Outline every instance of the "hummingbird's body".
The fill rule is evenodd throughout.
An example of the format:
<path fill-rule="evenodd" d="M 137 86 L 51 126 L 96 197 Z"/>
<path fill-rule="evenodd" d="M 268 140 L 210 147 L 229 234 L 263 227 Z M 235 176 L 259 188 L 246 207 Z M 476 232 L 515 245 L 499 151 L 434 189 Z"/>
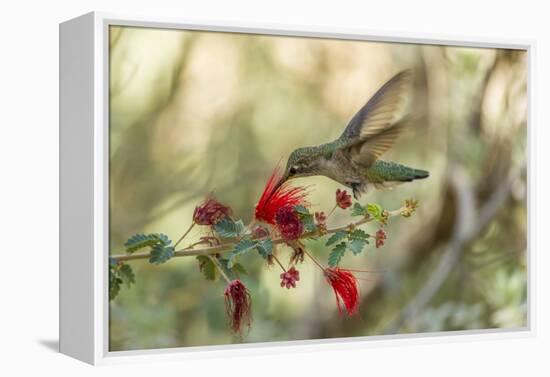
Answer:
<path fill-rule="evenodd" d="M 429 173 L 424 170 L 416 169 L 392 162 L 381 161 L 377 158 L 390 148 L 406 125 L 404 121 L 394 122 L 395 113 L 402 101 L 402 97 L 409 80 L 409 72 L 400 72 L 379 89 L 375 94 L 352 119 L 340 137 L 335 141 L 317 146 L 298 148 L 290 155 L 281 183 L 291 178 L 318 175 L 323 175 L 351 188 L 356 198 L 373 186 L 377 188 L 383 188 L 392 187 L 400 183 L 428 177 Z"/>

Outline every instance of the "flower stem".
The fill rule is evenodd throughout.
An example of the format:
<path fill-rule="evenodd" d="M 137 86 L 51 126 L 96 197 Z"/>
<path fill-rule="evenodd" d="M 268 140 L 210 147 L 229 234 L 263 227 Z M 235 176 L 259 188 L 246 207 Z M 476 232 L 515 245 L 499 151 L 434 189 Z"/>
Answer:
<path fill-rule="evenodd" d="M 277 262 L 284 272 L 286 272 L 286 270 L 278 258 L 273 254 L 271 254 L 274 260 Z"/>
<path fill-rule="evenodd" d="M 304 248 L 303 250 L 306 255 L 316 264 L 324 271 L 325 271 L 325 267 L 315 258 Z"/>
<path fill-rule="evenodd" d="M 221 275 L 226 281 L 229 285 L 231 282 L 231 281 L 225 273 L 221 265 L 220 266 L 218 259 L 211 255 L 207 255 L 210 259 L 216 266 Z"/>
<path fill-rule="evenodd" d="M 338 204 L 336 204 L 328 214 L 327 217 L 327 219 L 332 215 L 338 206 Z"/>
<path fill-rule="evenodd" d="M 198 241 L 191 244 L 186 247 L 186 249 L 192 249 L 196 246 L 198 245 L 207 243 L 206 241 L 202 240 L 200 241 Z"/>
<path fill-rule="evenodd" d="M 384 271 L 367 270 L 355 269 L 345 268 L 343 267 L 340 269 L 352 272 L 365 273 L 380 273 Z"/>
<path fill-rule="evenodd" d="M 193 228 L 195 224 L 194 220 L 186 231 L 174 245 L 174 248 L 178 246 L 177 245 L 181 243 L 181 242 L 189 233 Z"/>

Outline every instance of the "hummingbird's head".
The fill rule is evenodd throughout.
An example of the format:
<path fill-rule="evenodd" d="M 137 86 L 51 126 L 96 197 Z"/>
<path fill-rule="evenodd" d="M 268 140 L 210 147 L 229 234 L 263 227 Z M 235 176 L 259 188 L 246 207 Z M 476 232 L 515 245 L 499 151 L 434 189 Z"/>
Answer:
<path fill-rule="evenodd" d="M 289 179 L 314 175 L 318 174 L 319 169 L 318 152 L 315 147 L 304 147 L 294 150 L 289 156 L 284 173 L 278 185 L 279 186 Z"/>

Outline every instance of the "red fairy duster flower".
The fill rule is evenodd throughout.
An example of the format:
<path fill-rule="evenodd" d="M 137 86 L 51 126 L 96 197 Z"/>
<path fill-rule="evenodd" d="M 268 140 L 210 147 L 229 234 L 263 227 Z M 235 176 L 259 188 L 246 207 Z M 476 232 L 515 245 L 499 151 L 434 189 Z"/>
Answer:
<path fill-rule="evenodd" d="M 288 289 L 297 287 L 296 286 L 296 282 L 300 280 L 299 275 L 299 271 L 294 268 L 296 267 L 292 266 L 289 270 L 285 272 L 280 274 L 281 282 L 281 287 L 285 287 Z"/>
<path fill-rule="evenodd" d="M 343 314 L 341 301 L 342 301 L 349 316 L 356 314 L 358 310 L 359 292 L 356 278 L 350 271 L 341 269 L 337 267 L 335 268 L 327 268 L 325 271 L 325 276 L 328 282 L 332 287 L 335 293 L 338 309 L 341 316 Z"/>
<path fill-rule="evenodd" d="M 275 224 L 275 217 L 280 208 L 287 207 L 293 207 L 297 205 L 306 205 L 305 197 L 307 193 L 305 187 L 291 187 L 285 182 L 280 185 L 280 180 L 282 177 L 280 169 L 277 167 L 273 172 L 265 187 L 264 191 L 261 196 L 255 208 L 255 218 L 273 225 Z"/>
<path fill-rule="evenodd" d="M 342 209 L 346 209 L 350 207 L 352 203 L 351 195 L 348 194 L 346 190 L 343 190 L 337 189 L 336 194 L 336 202 L 338 206 Z"/>
<path fill-rule="evenodd" d="M 384 243 L 387 238 L 387 236 L 384 230 L 383 229 L 379 229 L 375 234 L 376 248 L 378 248 L 384 245 Z"/>
<path fill-rule="evenodd" d="M 284 240 L 294 240 L 298 239 L 301 235 L 304 228 L 300 218 L 297 214 L 292 207 L 282 207 L 277 211 L 276 216 L 276 225 L 281 235 Z"/>
<path fill-rule="evenodd" d="M 221 219 L 230 215 L 231 213 L 231 209 L 217 201 L 213 196 L 209 196 L 198 206 L 194 209 L 193 220 L 196 224 L 201 225 L 213 225 Z"/>
<path fill-rule="evenodd" d="M 230 282 L 224 291 L 226 311 L 232 331 L 237 334 L 242 335 L 243 327 L 250 328 L 252 320 L 251 311 L 251 300 L 249 292 L 245 285 L 238 279 Z"/>

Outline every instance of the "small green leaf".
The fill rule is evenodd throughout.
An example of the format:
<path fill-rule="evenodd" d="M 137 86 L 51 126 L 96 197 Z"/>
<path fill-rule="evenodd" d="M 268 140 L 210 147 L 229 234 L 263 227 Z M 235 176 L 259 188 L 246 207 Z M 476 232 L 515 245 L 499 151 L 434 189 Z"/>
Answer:
<path fill-rule="evenodd" d="M 135 275 L 130 265 L 126 264 L 122 264 L 119 268 L 119 275 L 122 280 L 126 285 L 129 289 L 131 285 L 135 283 Z"/>
<path fill-rule="evenodd" d="M 173 246 L 166 246 L 162 244 L 157 244 L 152 248 L 150 255 L 149 262 L 153 264 L 160 264 L 164 263 L 170 259 L 174 254 L 175 250 Z"/>
<path fill-rule="evenodd" d="M 301 221 L 304 228 L 304 233 L 309 233 L 313 232 L 317 230 L 317 226 L 315 223 L 313 215 L 309 212 L 308 208 L 305 207 L 301 205 L 296 205 L 298 206 L 294 206 L 294 210 L 298 215 Z"/>
<path fill-rule="evenodd" d="M 349 240 L 366 240 L 369 238 L 369 234 L 367 234 L 364 230 L 357 228 L 356 227 L 348 236 Z"/>
<path fill-rule="evenodd" d="M 342 240 L 348 236 L 348 232 L 344 230 L 340 230 L 332 235 L 327 241 L 325 246 L 329 246 L 338 242 Z"/>
<path fill-rule="evenodd" d="M 236 238 L 240 236 L 244 232 L 245 228 L 244 224 L 243 224 L 242 220 L 235 221 L 229 217 L 225 217 L 219 221 L 214 225 L 214 229 L 221 237 L 226 238 Z"/>
<path fill-rule="evenodd" d="M 236 274 L 247 274 L 247 271 L 242 264 L 238 263 L 235 263 L 232 268 L 232 271 Z"/>
<path fill-rule="evenodd" d="M 368 215 L 368 213 L 367 211 L 360 203 L 356 202 L 352 208 L 351 212 L 351 216 L 364 216 Z"/>
<path fill-rule="evenodd" d="M 304 216 L 302 219 L 302 223 L 304 227 L 304 233 L 311 233 L 317 230 L 317 226 L 314 220 L 312 215 L 308 215 L 310 216 Z"/>
<path fill-rule="evenodd" d="M 207 280 L 216 280 L 217 276 L 217 270 L 215 265 L 209 257 L 205 255 L 200 255 L 195 258 L 199 261 L 199 268 L 202 273 Z"/>
<path fill-rule="evenodd" d="M 118 263 L 117 259 L 113 258 L 110 257 L 109 260 L 109 268 L 113 268 L 117 266 L 118 264 Z"/>
<path fill-rule="evenodd" d="M 266 238 L 255 242 L 256 246 L 259 253 L 264 259 L 266 259 L 272 254 L 273 248 L 273 243 L 271 239 L 270 238 Z"/>
<path fill-rule="evenodd" d="M 167 235 L 160 233 L 157 233 L 153 234 L 159 241 L 161 243 L 164 245 L 168 245 L 171 244 L 171 241 Z"/>
<path fill-rule="evenodd" d="M 153 247 L 158 244 L 166 245 L 172 242 L 168 238 L 165 234 L 159 234 L 155 233 L 153 234 L 137 234 L 132 236 L 126 241 L 124 245 L 128 254 L 130 254 L 138 250 L 142 249 L 146 247 Z"/>
<path fill-rule="evenodd" d="M 122 284 L 126 284 L 128 288 L 135 283 L 135 276 L 130 265 L 119 262 L 112 258 L 110 258 L 109 269 L 109 300 L 113 300 L 119 294 Z"/>
<path fill-rule="evenodd" d="M 217 259 L 219 264 L 223 270 L 227 275 L 231 275 L 232 271 L 230 267 L 228 267 L 229 261 L 229 259 L 225 258 L 219 258 Z"/>
<path fill-rule="evenodd" d="M 235 261 L 233 263 L 230 268 L 229 259 L 225 258 L 219 258 L 218 261 L 225 274 L 229 276 L 230 277 L 234 277 L 238 278 L 239 273 L 240 274 L 246 274 L 248 273 L 244 266 L 241 264 Z"/>
<path fill-rule="evenodd" d="M 301 205 L 296 205 L 295 207 L 294 205 L 294 210 L 297 214 L 305 216 L 311 216 L 311 215 L 308 209 L 305 207 Z"/>
<path fill-rule="evenodd" d="M 235 245 L 228 258 L 227 266 L 230 270 L 236 261 L 235 262 L 236 257 L 246 253 L 256 248 L 258 244 L 250 239 L 246 238 L 240 241 Z"/>
<path fill-rule="evenodd" d="M 382 207 L 380 205 L 373 203 L 368 203 L 367 206 L 367 212 L 373 217 L 378 220 L 382 217 L 383 211 Z"/>
<path fill-rule="evenodd" d="M 341 242 L 341 243 L 335 246 L 329 255 L 328 262 L 329 266 L 334 267 L 338 265 L 341 259 L 345 253 L 347 246 L 346 242 Z"/>
<path fill-rule="evenodd" d="M 348 245 L 349 250 L 355 255 L 357 255 L 361 253 L 367 243 L 367 241 L 362 239 L 352 239 Z"/>
<path fill-rule="evenodd" d="M 123 282 L 119 275 L 118 263 L 116 264 L 110 264 L 109 269 L 109 300 L 113 300 L 117 296 L 120 291 L 121 286 Z"/>
<path fill-rule="evenodd" d="M 112 277 L 114 278 L 110 278 L 109 291 L 109 300 L 112 300 L 117 297 L 118 293 L 120 292 L 120 288 L 123 282 L 121 278 L 116 277 Z"/>

